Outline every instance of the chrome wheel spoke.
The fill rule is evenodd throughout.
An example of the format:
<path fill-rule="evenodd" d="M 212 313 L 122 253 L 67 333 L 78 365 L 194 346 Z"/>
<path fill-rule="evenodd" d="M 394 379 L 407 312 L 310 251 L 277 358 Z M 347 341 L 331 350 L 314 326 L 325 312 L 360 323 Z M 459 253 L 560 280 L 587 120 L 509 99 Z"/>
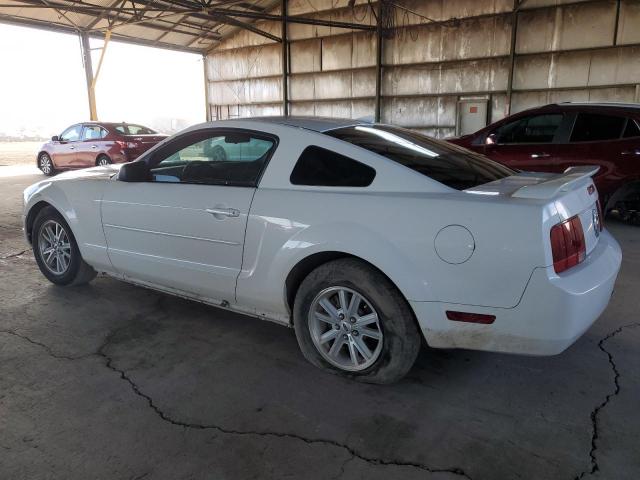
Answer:
<path fill-rule="evenodd" d="M 349 316 L 353 316 L 357 315 L 357 312 L 362 299 L 362 298 L 359 294 L 354 292 L 351 297 L 348 308 L 348 314 Z"/>
<path fill-rule="evenodd" d="M 329 300 L 328 298 L 323 298 L 319 303 L 320 306 L 333 318 L 334 318 L 336 322 L 338 319 L 338 312 L 337 310 Z"/>
<path fill-rule="evenodd" d="M 338 318 L 331 317 L 333 316 L 326 315 L 320 312 L 315 312 L 314 314 L 315 318 L 321 321 L 332 325 L 336 323 L 337 319 Z"/>
<path fill-rule="evenodd" d="M 353 342 L 355 346 L 365 360 L 369 360 L 373 354 L 369 348 L 366 344 L 361 338 L 355 337 L 354 336 Z"/>
<path fill-rule="evenodd" d="M 328 353 L 328 355 L 335 358 L 339 353 L 344 343 L 344 340 L 342 336 L 338 336 L 331 347 Z"/>
<path fill-rule="evenodd" d="M 360 328 L 358 331 L 361 336 L 364 336 L 375 339 L 377 340 L 381 338 L 382 336 L 380 331 L 364 327 L 366 328 Z"/>
<path fill-rule="evenodd" d="M 340 309 L 344 315 L 346 315 L 348 310 L 348 305 L 346 297 L 347 293 L 342 289 L 341 288 L 338 292 L 338 296 L 340 307 Z"/>
<path fill-rule="evenodd" d="M 373 313 L 371 313 L 361 317 L 356 317 L 357 321 L 355 322 L 354 327 L 360 328 L 373 323 L 377 323 L 378 319 L 377 314 Z"/>
<path fill-rule="evenodd" d="M 44 237 L 47 242 L 49 245 L 53 245 L 54 241 L 54 236 L 53 231 L 52 231 L 50 226 L 46 226 L 44 229 Z"/>
<path fill-rule="evenodd" d="M 321 344 L 323 344 L 333 339 L 334 339 L 339 335 L 341 335 L 341 331 L 334 329 L 328 331 L 321 335 L 319 340 Z"/>
<path fill-rule="evenodd" d="M 356 366 L 358 365 L 358 356 L 357 354 L 355 345 L 353 341 L 349 341 L 348 346 L 350 358 L 353 365 Z"/>

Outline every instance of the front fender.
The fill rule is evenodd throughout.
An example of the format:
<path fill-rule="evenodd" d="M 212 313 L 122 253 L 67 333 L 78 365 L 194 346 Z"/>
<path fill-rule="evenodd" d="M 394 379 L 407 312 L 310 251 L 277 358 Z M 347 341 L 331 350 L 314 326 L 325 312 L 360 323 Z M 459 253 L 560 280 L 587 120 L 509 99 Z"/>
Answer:
<path fill-rule="evenodd" d="M 45 202 L 57 210 L 63 217 L 71 229 L 83 259 L 99 271 L 108 271 L 112 269 L 106 250 L 106 243 L 102 227 L 100 205 L 104 187 L 104 182 L 99 182 L 65 179 L 61 177 L 49 180 L 44 180 L 27 188 L 24 192 L 24 211 L 23 216 L 26 236 L 30 240 L 29 231 L 37 213 Z"/>
<path fill-rule="evenodd" d="M 24 229 L 27 240 L 31 244 L 31 230 L 37 213 L 47 204 L 56 209 L 64 218 L 74 232 L 74 236 L 78 237 L 76 233 L 77 227 L 77 216 L 66 195 L 61 189 L 54 185 L 52 181 L 44 180 L 30 186 L 25 189 L 23 193 L 24 200 L 23 217 Z"/>

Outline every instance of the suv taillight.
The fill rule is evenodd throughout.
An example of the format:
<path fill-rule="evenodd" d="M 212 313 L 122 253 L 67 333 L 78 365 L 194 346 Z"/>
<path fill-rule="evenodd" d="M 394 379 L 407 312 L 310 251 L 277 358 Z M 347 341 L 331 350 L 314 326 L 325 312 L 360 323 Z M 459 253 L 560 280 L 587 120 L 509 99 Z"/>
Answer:
<path fill-rule="evenodd" d="M 550 236 L 553 258 L 554 269 L 556 273 L 560 273 L 582 262 L 586 256 L 586 248 L 584 234 L 581 222 L 579 216 L 574 216 L 563 222 L 556 225 L 551 229 Z"/>

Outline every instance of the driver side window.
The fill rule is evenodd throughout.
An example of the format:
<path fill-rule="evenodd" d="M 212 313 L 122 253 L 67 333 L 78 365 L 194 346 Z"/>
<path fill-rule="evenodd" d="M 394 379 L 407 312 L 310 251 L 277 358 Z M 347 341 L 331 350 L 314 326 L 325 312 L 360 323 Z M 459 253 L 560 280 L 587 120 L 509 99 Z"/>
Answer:
<path fill-rule="evenodd" d="M 68 142 L 76 141 L 80 139 L 82 129 L 82 125 L 77 125 L 70 127 L 62 133 L 59 137 L 61 141 Z"/>
<path fill-rule="evenodd" d="M 270 138 L 242 132 L 231 132 L 216 134 L 197 132 L 188 136 L 183 140 L 169 145 L 152 158 L 150 162 L 152 181 L 157 182 L 242 186 L 255 186 L 265 164 L 275 147 L 275 141 Z"/>

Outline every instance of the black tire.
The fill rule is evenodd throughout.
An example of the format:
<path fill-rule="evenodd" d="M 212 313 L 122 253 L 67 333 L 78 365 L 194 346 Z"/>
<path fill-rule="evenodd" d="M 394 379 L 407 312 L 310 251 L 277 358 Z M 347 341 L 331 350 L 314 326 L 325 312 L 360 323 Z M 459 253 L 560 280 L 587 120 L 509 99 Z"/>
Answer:
<path fill-rule="evenodd" d="M 96 158 L 96 166 L 100 166 L 100 165 L 104 166 L 106 165 L 113 164 L 112 163 L 111 159 L 106 155 L 102 154 Z"/>
<path fill-rule="evenodd" d="M 83 260 L 72 232 L 68 224 L 59 212 L 52 207 L 45 207 L 38 214 L 34 222 L 32 232 L 32 247 L 35 258 L 39 268 L 42 273 L 48 280 L 57 285 L 68 286 L 72 286 L 85 284 L 96 278 L 97 272 Z M 70 246 L 70 259 L 68 262 L 68 267 L 62 273 L 57 274 L 50 269 L 46 263 L 40 248 L 41 236 L 41 232 L 45 225 L 52 225 L 51 221 L 59 224 L 64 230 L 67 236 Z"/>
<path fill-rule="evenodd" d="M 294 326 L 299 346 L 307 360 L 318 367 L 343 376 L 368 383 L 385 384 L 397 381 L 405 375 L 413 365 L 421 347 L 421 335 L 411 309 L 402 295 L 392 283 L 382 273 L 361 260 L 349 258 L 332 261 L 322 265 L 311 272 L 302 282 L 295 297 L 293 312 Z M 344 370 L 326 360 L 315 345 L 312 338 L 309 312 L 316 296 L 332 287 L 343 287 L 354 291 L 365 297 L 377 313 L 381 330 L 383 334 L 381 350 L 375 362 L 363 370 L 357 371 Z"/>
<path fill-rule="evenodd" d="M 38 157 L 38 168 L 47 176 L 52 176 L 56 174 L 55 166 L 50 156 L 45 152 L 41 152 Z"/>

